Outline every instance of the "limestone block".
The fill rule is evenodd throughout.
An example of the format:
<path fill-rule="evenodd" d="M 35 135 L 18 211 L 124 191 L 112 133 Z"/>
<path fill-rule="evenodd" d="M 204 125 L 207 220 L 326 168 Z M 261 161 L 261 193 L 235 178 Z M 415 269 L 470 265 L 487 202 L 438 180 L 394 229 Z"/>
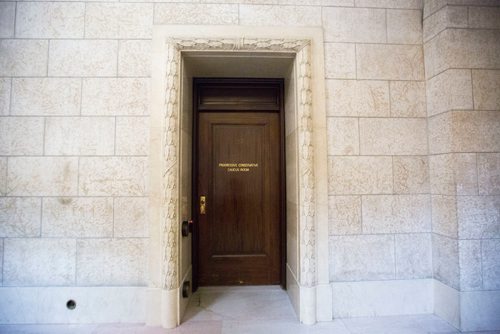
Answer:
<path fill-rule="evenodd" d="M 389 194 L 393 192 L 392 179 L 392 161 L 391 157 L 368 157 L 362 156 L 350 157 L 346 156 L 344 157 L 338 156 L 328 158 L 329 182 L 329 194 L 344 194 L 348 195 L 357 194 Z"/>
<path fill-rule="evenodd" d="M 460 295 L 460 326 L 463 332 L 468 331 L 494 331 L 500 328 L 500 319 L 498 316 L 498 311 L 500 308 L 500 292 L 498 291 L 488 290 L 490 291 L 480 291 L 462 292 Z"/>
<path fill-rule="evenodd" d="M 418 45 L 389 45 L 367 44 L 360 44 L 356 46 L 357 76 L 360 79 L 402 80 L 424 80 L 423 56 L 422 47 Z"/>
<path fill-rule="evenodd" d="M 500 138 L 500 113 L 496 111 L 455 111 L 453 114 L 453 152 L 496 152 L 500 151 L 500 140 L 495 140 L 495 138 Z"/>
<path fill-rule="evenodd" d="M 474 98 L 474 109 L 478 110 L 500 110 L 500 70 L 473 70 L 472 75 Z"/>
<path fill-rule="evenodd" d="M 47 73 L 47 68 L 48 56 L 47 52 L 48 48 L 48 41 L 42 40 L 28 40 L 20 39 L 16 40 L 10 39 L 0 40 L 0 53 L 3 57 L 0 57 L 0 76 L 45 76 Z"/>
<path fill-rule="evenodd" d="M 117 64 L 118 42 L 110 40 L 52 40 L 50 44 L 50 55 L 48 72 L 50 76 L 79 76 L 88 77 L 99 76 L 115 76 L 117 73 Z"/>
<path fill-rule="evenodd" d="M 324 43 L 325 61 L 325 74 L 326 78 L 349 79 L 356 79 L 356 59 L 355 44 L 337 43 Z"/>
<path fill-rule="evenodd" d="M 500 153 L 485 153 L 483 154 L 478 154 L 478 177 L 479 195 L 500 195 Z"/>
<path fill-rule="evenodd" d="M 432 209 L 432 228 L 433 232 L 438 234 L 452 238 L 457 238 L 458 234 L 458 227 L 456 203 L 456 196 L 436 195 L 431 195 Z"/>
<path fill-rule="evenodd" d="M 149 117 L 116 117 L 116 155 L 147 155 L 149 150 L 149 136 L 150 122 Z"/>
<path fill-rule="evenodd" d="M 432 234 L 432 250 L 434 278 L 457 290 L 459 289 L 459 273 L 458 240 L 436 234 Z"/>
<path fill-rule="evenodd" d="M 459 196 L 457 199 L 457 211 L 459 231 L 459 238 L 464 239 L 498 238 L 500 237 L 500 196 Z"/>
<path fill-rule="evenodd" d="M 422 44 L 422 14 L 421 10 L 402 10 L 397 9 L 393 10 L 387 10 L 387 43 L 410 44 Z"/>
<path fill-rule="evenodd" d="M 341 6 L 350 7 L 354 6 L 354 0 L 231 0 L 231 1 L 248 4 L 279 4 L 288 5 L 290 4 L 303 5 L 319 6 L 317 5 L 328 6 Z M 201 0 L 201 2 L 207 2 L 209 3 L 214 1 L 212 0 Z M 224 0 L 221 2 L 228 2 L 228 0 Z"/>
<path fill-rule="evenodd" d="M 364 233 L 402 233 L 431 232 L 431 205 L 429 195 L 367 195 L 362 197 L 362 221 Z"/>
<path fill-rule="evenodd" d="M 163 24 L 238 24 L 238 5 L 232 4 L 194 4 L 172 3 L 156 3 L 154 9 L 154 25 Z M 257 25 L 257 22 L 253 22 L 252 25 Z M 240 20 L 239 24 L 244 24 Z M 240 10 L 243 10 L 243 5 Z"/>
<path fill-rule="evenodd" d="M 85 28 L 85 34 L 86 38 L 152 38 L 153 11 L 153 3 L 88 3 L 86 7 Z"/>
<path fill-rule="evenodd" d="M 429 153 L 432 154 L 447 153 L 452 151 L 452 124 L 453 112 L 447 112 L 434 116 L 428 117 L 428 131 Z"/>
<path fill-rule="evenodd" d="M 451 69 L 443 72 L 427 81 L 427 112 L 429 116 L 452 110 L 469 110 L 473 109 L 472 84 L 471 74 L 470 70 L 459 70 Z"/>
<path fill-rule="evenodd" d="M 0 196 L 5 196 L 7 192 L 7 157 L 1 157 L 0 160 Z"/>
<path fill-rule="evenodd" d="M 84 34 L 85 4 L 80 2 L 22 2 L 17 5 L 16 30 L 16 37 L 21 38 L 83 38 Z"/>
<path fill-rule="evenodd" d="M 75 240 L 61 239 L 4 239 L 4 275 L 3 279 L 4 286 L 50 286 L 73 285 L 75 282 Z"/>
<path fill-rule="evenodd" d="M 16 2 L 0 2 L 0 38 L 9 38 L 14 37 L 15 13 Z"/>
<path fill-rule="evenodd" d="M 361 219 L 361 196 L 329 196 L 329 200 L 328 204 L 329 209 L 328 213 L 329 221 L 329 235 L 359 234 L 362 232 Z"/>
<path fill-rule="evenodd" d="M 391 116 L 396 117 L 426 117 L 426 99 L 425 82 L 417 81 L 390 81 L 390 108 Z"/>
<path fill-rule="evenodd" d="M 78 158 L 70 157 L 11 157 L 8 161 L 8 194 L 16 196 L 72 196 L 77 194 L 78 174 Z"/>
<path fill-rule="evenodd" d="M 42 118 L 36 117 L 0 117 L 0 155 L 41 155 L 43 152 L 43 140 L 44 122 Z"/>
<path fill-rule="evenodd" d="M 361 235 L 357 236 L 330 236 L 330 281 L 350 281 L 369 280 L 392 279 L 395 277 L 394 237 L 394 235 Z"/>
<path fill-rule="evenodd" d="M 121 197 L 115 198 L 114 207 L 114 236 L 119 238 L 126 237 L 149 237 L 149 227 L 148 229 L 149 220 L 148 216 L 149 204 L 148 198 L 140 197 Z"/>
<path fill-rule="evenodd" d="M 422 9 L 422 1 L 416 0 L 356 0 L 356 6 L 361 7 L 369 7 L 392 8 L 396 8 L 417 9 Z"/>
<path fill-rule="evenodd" d="M 425 64 L 427 77 L 430 78 L 447 69 L 454 68 L 469 68 L 473 69 L 500 68 L 500 57 L 497 56 L 500 52 L 500 30 L 462 29 L 447 29 L 425 44 Z"/>
<path fill-rule="evenodd" d="M 38 237 L 40 234 L 40 223 L 41 201 L 39 198 L 22 197 L 18 198 L 10 197 L 0 198 L 0 237 Z"/>
<path fill-rule="evenodd" d="M 382 43 L 386 43 L 386 36 L 385 9 L 359 8 L 333 7 L 324 7 L 322 13 L 324 33 L 324 39 L 328 42 L 351 42 Z M 358 23 L 363 22 L 363 24 Z"/>
<path fill-rule="evenodd" d="M 142 196 L 147 195 L 148 179 L 148 159 L 143 157 L 81 157 L 80 162 L 79 189 L 80 193 L 86 196 Z"/>
<path fill-rule="evenodd" d="M 57 115 L 65 116 L 70 115 L 78 115 L 80 112 L 81 88 L 81 80 L 73 78 L 14 78 L 12 82 L 12 104 L 11 111 L 12 115 L 38 115 L 42 116 Z"/>
<path fill-rule="evenodd" d="M 467 7 L 451 6 L 446 6 L 441 9 L 430 16 L 425 18 L 423 26 L 423 38 L 425 42 L 426 42 L 438 34 L 442 31 L 447 28 L 467 28 L 468 24 L 468 12 Z"/>
<path fill-rule="evenodd" d="M 394 192 L 400 194 L 423 193 L 429 193 L 429 167 L 428 158 L 425 156 L 394 156 L 393 159 L 394 181 Z"/>
<path fill-rule="evenodd" d="M 45 154 L 52 155 L 113 155 L 114 151 L 115 129 L 115 119 L 112 117 L 50 117 L 46 119 L 45 138 Z"/>
<path fill-rule="evenodd" d="M 424 0 L 423 3 L 423 16 L 424 20 L 426 18 L 445 6 L 448 2 L 447 0 Z"/>
<path fill-rule="evenodd" d="M 420 118 L 360 118 L 359 122 L 360 142 L 360 153 L 364 155 L 423 155 L 427 154 L 427 123 L 426 119 Z"/>
<path fill-rule="evenodd" d="M 472 195 L 477 194 L 477 187 L 478 181 L 476 163 L 476 154 L 470 153 L 458 153 L 454 154 L 434 155 L 430 157 L 431 189 L 431 194 L 460 195 Z"/>
<path fill-rule="evenodd" d="M 351 116 L 374 117 L 380 117 L 389 116 L 390 112 L 389 93 L 389 86 L 387 81 L 368 81 L 346 80 L 328 80 L 327 85 L 328 101 L 327 114 L 331 116 Z"/>
<path fill-rule="evenodd" d="M 474 7 L 472 5 L 469 9 L 469 28 L 494 29 L 500 29 L 500 7 Z"/>
<path fill-rule="evenodd" d="M 277 6 L 255 5 L 239 5 L 239 24 L 246 25 L 269 26 L 281 26 L 285 25 L 290 26 L 317 26 L 321 24 L 321 7 L 303 6 Z"/>
<path fill-rule="evenodd" d="M 83 239 L 77 241 L 77 285 L 90 286 L 104 286 L 108 285 L 119 286 L 141 286 L 146 284 L 147 272 L 146 250 L 147 243 L 145 239 L 134 238 L 134 239 Z"/>
<path fill-rule="evenodd" d="M 330 155 L 355 155 L 359 154 L 359 142 L 358 119 L 354 118 L 327 117 L 328 153 Z"/>
<path fill-rule="evenodd" d="M 4 260 L 0 261 L 0 281 L 4 282 L 3 281 L 3 261 Z M 3 239 L 0 239 L 0 256 L 3 260 L 4 257 L 3 256 Z"/>
<path fill-rule="evenodd" d="M 483 284 L 483 288 L 486 290 L 500 290 L 500 239 L 492 239 L 490 240 L 482 240 L 482 252 Z"/>
<path fill-rule="evenodd" d="M 0 78 L 0 116 L 7 116 L 9 113 L 10 105 L 11 83 L 11 79 L 9 78 Z M 0 7 L 1 5 L 3 3 L 0 3 Z"/>
<path fill-rule="evenodd" d="M 459 257 L 460 279 L 460 287 L 461 291 L 482 290 L 482 280 L 481 257 L 481 240 L 458 240 L 459 250 Z"/>
<path fill-rule="evenodd" d="M 432 241 L 430 232 L 423 234 L 397 234 L 395 237 L 396 275 L 396 279 L 428 278 L 432 278 Z"/>
<path fill-rule="evenodd" d="M 110 198 L 82 198 L 61 197 L 57 198 L 43 198 L 43 205 L 42 237 L 71 237 L 75 238 L 100 237 L 112 237 L 113 233 L 113 200 Z"/>
<path fill-rule="evenodd" d="M 93 79 L 84 79 L 83 83 L 82 110 L 82 115 L 122 115 L 126 116 L 133 115 L 148 115 L 150 106 L 150 79 L 142 78 L 119 78 Z"/>
<path fill-rule="evenodd" d="M 118 71 L 118 76 L 126 76 L 151 77 L 151 41 L 147 40 L 123 40 L 119 42 Z"/>

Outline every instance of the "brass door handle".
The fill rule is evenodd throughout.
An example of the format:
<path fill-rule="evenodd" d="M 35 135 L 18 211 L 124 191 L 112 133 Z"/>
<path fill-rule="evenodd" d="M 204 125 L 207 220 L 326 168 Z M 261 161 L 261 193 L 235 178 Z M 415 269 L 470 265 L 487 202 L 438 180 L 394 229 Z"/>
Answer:
<path fill-rule="evenodd" d="M 204 196 L 200 196 L 200 200 L 199 204 L 200 212 L 201 215 L 205 215 L 206 213 L 206 197 Z"/>

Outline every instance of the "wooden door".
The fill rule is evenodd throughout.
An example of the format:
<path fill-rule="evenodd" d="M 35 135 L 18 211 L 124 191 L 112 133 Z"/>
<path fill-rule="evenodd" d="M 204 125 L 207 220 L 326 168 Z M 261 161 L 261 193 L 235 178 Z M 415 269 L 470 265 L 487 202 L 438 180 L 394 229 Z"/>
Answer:
<path fill-rule="evenodd" d="M 282 192 L 283 158 L 281 125 L 281 83 L 258 82 L 201 80 L 197 82 L 197 127 L 196 168 L 197 172 L 196 187 L 197 232 L 198 260 L 197 273 L 199 285 L 253 285 L 281 283 L 282 231 Z"/>

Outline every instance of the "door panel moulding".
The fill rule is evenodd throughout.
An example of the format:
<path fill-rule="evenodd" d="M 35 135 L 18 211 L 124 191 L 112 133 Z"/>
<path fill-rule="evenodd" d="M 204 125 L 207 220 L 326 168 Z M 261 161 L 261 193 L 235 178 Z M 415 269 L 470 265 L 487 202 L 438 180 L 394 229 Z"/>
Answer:
<path fill-rule="evenodd" d="M 190 111 L 183 107 L 183 62 L 185 57 L 201 53 L 204 57 L 243 54 L 254 57 L 274 57 L 293 58 L 294 67 L 293 78 L 295 90 L 293 96 L 295 108 L 284 112 L 294 113 L 295 124 L 291 125 L 295 134 L 294 150 L 296 175 L 293 185 L 296 193 L 297 225 L 297 268 L 295 273 L 288 264 L 287 277 L 288 292 L 301 322 L 309 324 L 332 319 L 332 307 L 328 268 L 327 180 L 326 125 L 324 87 L 323 38 L 321 28 L 217 26 L 156 26 L 153 35 L 153 67 L 150 156 L 150 237 L 149 276 L 147 324 L 171 328 L 179 325 L 187 302 L 181 296 L 182 282 L 190 277 L 190 269 L 186 270 L 181 264 L 186 261 L 180 234 L 180 222 L 186 218 L 185 197 L 182 190 L 181 179 L 192 172 L 183 159 L 189 159 L 187 152 L 183 152 L 183 137 L 182 114 Z"/>

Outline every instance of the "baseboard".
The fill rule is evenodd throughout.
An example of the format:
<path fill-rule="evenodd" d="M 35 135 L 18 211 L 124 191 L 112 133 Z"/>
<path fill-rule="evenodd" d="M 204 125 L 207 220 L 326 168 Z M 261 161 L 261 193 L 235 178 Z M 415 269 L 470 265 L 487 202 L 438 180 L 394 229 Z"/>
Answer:
<path fill-rule="evenodd" d="M 434 313 L 441 318 L 449 323 L 456 328 L 460 328 L 460 295 L 459 291 L 435 279 L 433 280 L 434 302 Z"/>

